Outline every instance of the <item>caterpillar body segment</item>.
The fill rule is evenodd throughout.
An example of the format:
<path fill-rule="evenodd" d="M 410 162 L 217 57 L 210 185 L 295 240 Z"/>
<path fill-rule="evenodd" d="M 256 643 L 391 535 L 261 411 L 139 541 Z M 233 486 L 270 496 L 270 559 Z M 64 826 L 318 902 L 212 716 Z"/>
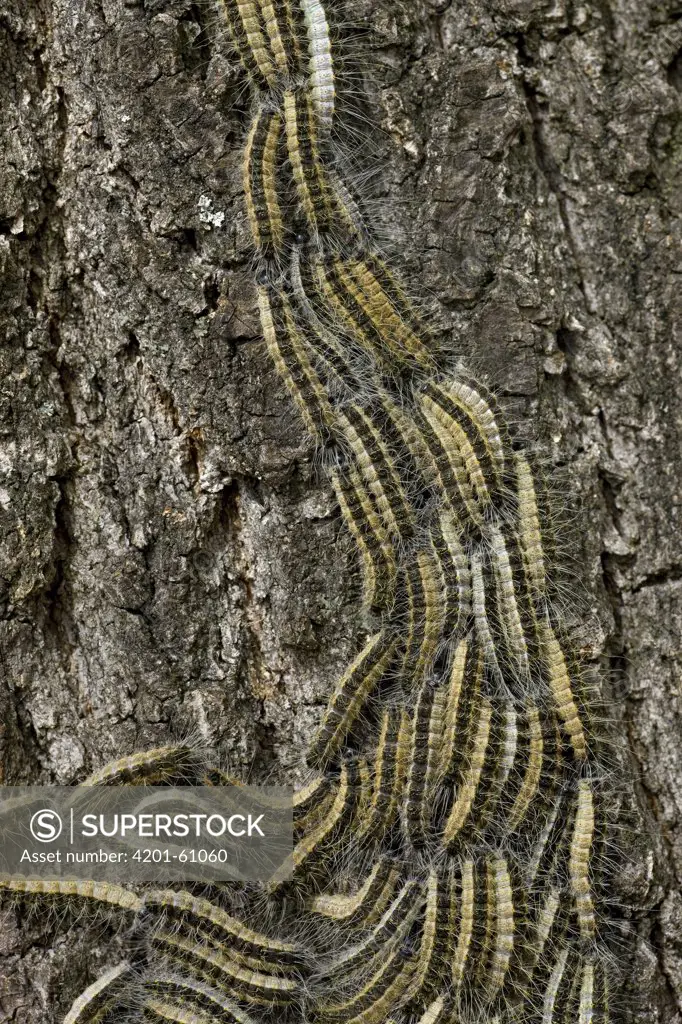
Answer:
<path fill-rule="evenodd" d="M 317 260 L 314 265 L 314 275 L 316 288 L 331 311 L 331 319 L 341 323 L 344 330 L 359 349 L 373 362 L 381 367 L 388 363 L 382 347 L 382 339 L 376 337 L 371 325 L 360 307 L 353 300 L 349 301 L 345 298 L 343 286 L 337 281 L 333 269 L 328 269 L 322 260 Z"/>
<path fill-rule="evenodd" d="M 461 638 L 455 650 L 449 672 L 446 701 L 443 710 L 443 732 L 440 748 L 440 756 L 435 778 L 440 782 L 451 772 L 457 752 L 456 743 L 461 740 L 462 726 L 461 709 L 465 703 L 465 693 L 466 689 L 465 674 L 469 657 L 469 644 L 467 638 Z"/>
<path fill-rule="evenodd" d="M 64 1019 L 64 1024 L 98 1024 L 114 1007 L 119 1000 L 124 988 L 131 981 L 132 969 L 128 962 L 124 961 L 106 972 L 86 989 L 74 1002 Z"/>
<path fill-rule="evenodd" d="M 358 832 L 362 840 L 373 839 L 382 836 L 392 823 L 394 809 L 393 798 L 396 787 L 397 764 L 400 717 L 396 709 L 387 709 L 383 714 L 374 760 L 373 773 L 374 780 L 372 793 L 364 822 L 360 824 Z"/>
<path fill-rule="evenodd" d="M 441 382 L 441 386 L 450 401 L 456 404 L 470 420 L 485 445 L 493 466 L 493 471 L 499 481 L 504 480 L 508 461 L 512 452 L 512 447 L 504 417 L 495 398 L 485 386 L 458 372 L 454 378 Z"/>
<path fill-rule="evenodd" d="M 295 844 L 292 856 L 294 874 L 301 874 L 304 866 L 316 867 L 340 833 L 342 829 L 352 821 L 357 802 L 358 776 L 357 766 L 352 760 L 342 762 L 339 783 L 335 794 L 335 798 L 328 811 L 320 821 Z"/>
<path fill-rule="evenodd" d="M 373 958 L 375 954 L 385 955 L 404 939 L 422 910 L 422 900 L 418 897 L 420 889 L 419 883 L 414 880 L 407 880 L 389 903 L 375 925 L 364 940 L 332 960 L 329 965 L 328 972 L 331 976 L 342 973 L 347 974 L 362 967 Z"/>
<path fill-rule="evenodd" d="M 428 545 L 417 552 L 414 562 L 408 566 L 402 574 L 402 586 L 400 595 L 400 608 L 404 607 L 404 631 L 402 643 L 402 675 L 404 688 L 409 691 L 419 686 L 432 667 L 438 653 L 446 622 L 447 607 L 443 600 L 446 583 L 438 553 L 430 539 Z"/>
<path fill-rule="evenodd" d="M 445 719 L 445 710 L 448 697 L 448 691 L 445 686 L 440 686 L 434 692 L 430 718 L 427 751 L 426 768 L 423 789 L 423 798 L 422 821 L 425 836 L 428 836 L 436 799 L 439 774 L 442 758 L 442 748 Z"/>
<path fill-rule="evenodd" d="M 316 1008 L 318 1017 L 325 1021 L 358 1024 L 383 1024 L 390 1011 L 400 1007 L 408 992 L 414 977 L 417 965 L 416 957 L 405 959 L 401 954 L 400 948 L 396 948 L 389 953 L 371 975 L 368 980 L 347 998 L 340 1002 L 325 1001 L 318 1004 Z"/>
<path fill-rule="evenodd" d="M 516 497 L 518 512 L 518 532 L 519 542 L 523 557 L 524 570 L 529 582 L 529 587 L 536 601 L 540 601 L 546 597 L 547 590 L 546 579 L 546 556 L 543 548 L 539 512 L 534 480 L 530 466 L 523 454 L 519 452 L 514 452 L 514 466 L 516 478 Z"/>
<path fill-rule="evenodd" d="M 515 832 L 526 817 L 539 790 L 543 767 L 544 741 L 540 713 L 534 702 L 528 701 L 526 705 L 525 713 L 528 735 L 528 746 L 525 767 L 521 783 L 508 816 L 506 826 L 509 832 Z"/>
<path fill-rule="evenodd" d="M 296 979 L 265 973 L 240 965 L 232 958 L 224 954 L 218 946 L 189 939 L 177 931 L 159 930 L 151 936 L 152 947 L 159 955 L 177 965 L 180 970 L 190 971 L 204 981 L 209 981 L 232 998 L 249 1003 L 276 1006 L 282 1006 L 292 1003 L 300 993 L 300 982 Z"/>
<path fill-rule="evenodd" d="M 329 813 L 338 793 L 338 781 L 334 780 L 330 785 L 323 798 L 304 814 L 294 817 L 294 836 L 296 840 L 301 839 L 313 831 Z"/>
<path fill-rule="evenodd" d="M 296 945 L 276 939 L 255 931 L 211 901 L 195 896 L 189 892 L 181 890 L 151 890 L 145 893 L 143 905 L 145 912 L 159 914 L 171 920 L 185 922 L 191 927 L 201 928 L 204 932 L 217 938 L 228 946 L 232 946 L 266 963 L 284 963 L 299 968 L 303 962 L 302 951 Z"/>
<path fill-rule="evenodd" d="M 503 796 L 517 759 L 519 733 L 517 711 L 513 703 L 509 701 L 497 705 L 495 709 L 490 756 L 487 761 L 480 788 L 480 793 L 475 802 L 472 811 L 472 819 L 479 831 L 493 834 L 499 831 L 499 818 L 503 816 Z"/>
<path fill-rule="evenodd" d="M 368 911 L 361 923 L 365 927 L 371 927 L 376 924 L 380 920 L 394 898 L 403 879 L 403 869 L 396 865 L 390 872 L 375 904 Z"/>
<path fill-rule="evenodd" d="M 502 990 L 509 968 L 515 940 L 516 927 L 515 922 L 515 914 L 510 873 L 505 858 L 498 857 L 491 860 L 488 865 L 488 887 L 493 899 L 488 899 L 493 908 L 494 920 L 490 945 L 490 954 L 485 981 L 485 987 L 489 999 L 495 999 Z"/>
<path fill-rule="evenodd" d="M 321 129 L 330 130 L 333 121 L 335 102 L 335 80 L 329 28 L 324 8 L 320 0 L 301 0 L 308 40 L 310 93 L 317 115 Z"/>
<path fill-rule="evenodd" d="M 486 663 L 495 679 L 499 681 L 505 680 L 499 661 L 493 631 L 491 627 L 487 596 L 491 588 L 485 586 L 491 579 L 491 575 L 485 571 L 483 559 L 479 554 L 473 554 L 470 561 L 472 584 L 472 609 L 477 638 L 485 657 Z"/>
<path fill-rule="evenodd" d="M 483 471 L 465 431 L 456 420 L 448 414 L 446 410 L 427 393 L 421 396 L 421 408 L 434 433 L 437 437 L 446 455 L 461 495 L 462 500 L 473 523 L 485 529 L 486 513 L 491 508 L 492 498 Z"/>
<path fill-rule="evenodd" d="M 278 158 L 282 128 L 282 116 L 279 110 L 270 111 L 263 107 L 257 110 L 247 137 L 243 168 L 243 182 L 247 213 L 253 242 L 260 255 L 272 258 L 279 256 L 282 252 L 284 241 L 284 226 L 278 187 Z"/>
<path fill-rule="evenodd" d="M 502 530 L 495 525 L 490 525 L 488 533 L 499 617 L 512 664 L 519 678 L 530 681 L 530 665 L 528 644 L 522 621 L 510 556 Z"/>
<path fill-rule="evenodd" d="M 478 408 L 474 410 L 463 399 L 464 387 L 448 383 L 427 382 L 423 386 L 423 391 L 433 403 L 433 409 L 440 409 L 439 417 L 445 425 L 450 421 L 461 429 L 462 433 L 456 432 L 459 439 L 465 437 L 471 449 L 466 451 L 470 461 L 467 465 L 472 477 L 472 483 L 477 480 L 479 470 L 485 482 L 485 488 L 490 497 L 498 502 L 502 491 L 505 467 L 504 453 L 502 447 L 491 448 L 489 429 L 491 425 L 481 423 Z M 469 390 L 469 397 L 474 398 L 474 393 Z M 497 427 L 493 420 L 493 431 Z"/>
<path fill-rule="evenodd" d="M 425 843 L 424 814 L 424 792 L 427 770 L 428 748 L 431 718 L 434 702 L 434 691 L 431 683 L 428 679 L 422 686 L 415 709 L 410 762 L 406 785 L 404 805 L 404 822 L 405 832 L 410 842 L 417 848 Z"/>
<path fill-rule="evenodd" d="M 157 972 L 144 979 L 144 989 L 149 991 L 152 997 L 180 1007 L 193 1006 L 225 1024 L 255 1024 L 254 1018 L 241 1009 L 237 1003 L 227 998 L 216 988 L 196 978 L 179 973 Z"/>
<path fill-rule="evenodd" d="M 389 879 L 395 869 L 393 861 L 388 856 L 381 856 L 375 863 L 364 881 L 357 891 L 351 895 L 341 894 L 321 894 L 312 901 L 311 908 L 313 912 L 338 922 L 357 923 L 373 910 Z"/>
<path fill-rule="evenodd" d="M 430 350 L 435 349 L 435 341 L 432 328 L 425 317 L 421 314 L 417 307 L 407 296 L 402 286 L 396 276 L 385 261 L 374 251 L 366 251 L 362 257 L 364 265 L 374 278 L 396 312 L 417 338 L 421 339 L 425 347 Z"/>
<path fill-rule="evenodd" d="M 0 877 L 0 890 L 31 896 L 60 897 L 73 898 L 122 910 L 131 913 L 136 913 L 142 908 L 142 899 L 136 894 L 120 886 L 111 883 L 86 880 L 48 880 Z"/>
<path fill-rule="evenodd" d="M 143 1001 L 142 1012 L 145 1020 L 165 1024 L 218 1024 L 218 1019 L 212 1015 L 182 1003 L 178 1004 L 158 998 L 148 997 Z"/>
<path fill-rule="evenodd" d="M 269 49 L 257 11 L 255 0 L 218 0 L 231 39 L 240 61 L 250 80 L 257 89 L 268 90 L 275 81 L 275 69 L 269 54 Z"/>
<path fill-rule="evenodd" d="M 361 349 L 380 364 L 394 365 L 397 359 L 399 364 L 409 367 L 426 359 L 427 355 L 421 355 L 422 347 L 420 342 L 399 329 L 395 321 L 396 315 L 364 291 L 361 283 L 353 272 L 353 265 L 339 258 L 330 257 L 317 260 L 314 265 L 319 288 L 335 314 Z M 358 232 L 352 212 L 345 211 L 345 221 L 352 223 L 353 231 Z"/>
<path fill-rule="evenodd" d="M 548 982 L 543 996 L 541 1020 L 543 1024 L 554 1024 L 557 1019 L 555 1012 L 558 993 L 563 981 L 569 956 L 569 948 L 564 948 L 558 954 L 554 962 Z"/>
<path fill-rule="evenodd" d="M 158 747 L 126 756 L 109 763 L 89 776 L 79 785 L 86 786 L 142 785 L 153 785 L 176 784 L 198 778 L 205 763 L 205 757 L 194 744 L 182 742 Z"/>
<path fill-rule="evenodd" d="M 303 20 L 298 10 L 295 0 L 259 0 L 262 20 L 269 41 L 270 55 L 281 81 L 285 84 L 290 84 L 302 70 L 302 48 Z"/>
<path fill-rule="evenodd" d="M 426 344 L 413 330 L 409 323 L 405 321 L 373 272 L 371 260 L 352 260 L 347 263 L 345 270 L 357 287 L 351 290 L 379 333 L 388 338 L 387 343 L 400 359 L 413 360 L 416 365 L 431 368 L 435 365 L 433 357 Z M 337 262 L 337 271 L 341 272 Z"/>
<path fill-rule="evenodd" d="M 589 875 L 590 859 L 595 829 L 595 814 L 592 787 L 589 780 L 581 779 L 578 785 L 577 803 L 570 849 L 569 874 L 572 895 L 574 899 L 580 933 L 583 939 L 590 940 L 595 937 L 596 927 L 594 905 Z"/>
<path fill-rule="evenodd" d="M 413 511 L 404 490 L 395 461 L 371 419 L 363 409 L 351 403 L 339 415 L 339 422 L 359 470 L 373 494 L 380 510 L 387 530 L 394 535 L 409 535 L 414 521 Z"/>
<path fill-rule="evenodd" d="M 428 997 L 439 988 L 444 976 L 447 959 L 447 949 L 450 906 L 450 895 L 449 878 L 446 872 L 433 868 L 429 872 L 425 888 L 425 901 L 424 916 L 416 971 L 410 994 L 411 999 Z"/>
<path fill-rule="evenodd" d="M 343 518 L 357 546 L 363 569 L 363 591 L 365 608 L 384 609 L 389 607 L 394 596 L 396 579 L 396 552 L 378 512 L 374 499 L 367 489 L 357 469 L 352 469 L 347 476 L 333 470 L 330 475 Z"/>
<path fill-rule="evenodd" d="M 335 190 L 321 155 L 317 117 L 312 98 L 293 89 L 286 89 L 283 94 L 283 106 L 286 141 L 293 179 L 301 209 L 305 219 L 315 235 L 336 237 L 349 241 L 356 239 L 358 232 L 352 210 L 347 209 L 342 197 Z"/>
<path fill-rule="evenodd" d="M 448 702 L 445 715 L 445 729 L 441 767 L 441 776 L 450 778 L 458 785 L 466 769 L 470 767 L 470 755 L 478 725 L 481 706 L 481 692 L 484 678 L 485 662 L 483 654 L 474 637 L 470 636 L 461 641 L 456 650 L 450 673 Z"/>
<path fill-rule="evenodd" d="M 311 765 L 322 768 L 329 764 L 336 754 L 366 702 L 388 670 L 395 651 L 395 642 L 383 630 L 370 638 L 342 676 L 330 700 L 321 725 L 308 753 L 308 760 Z"/>
<path fill-rule="evenodd" d="M 422 1015 L 418 1019 L 417 1024 L 439 1024 L 446 1021 L 449 1013 L 449 1004 L 446 996 L 442 994 L 432 1001 Z"/>
<path fill-rule="evenodd" d="M 538 622 L 538 637 L 540 650 L 544 663 L 548 687 L 550 691 L 564 731 L 569 738 L 575 759 L 579 762 L 585 762 L 588 752 L 585 731 L 574 693 L 566 657 L 557 639 L 548 617 Z"/>
<path fill-rule="evenodd" d="M 463 985 L 471 951 L 476 909 L 476 874 L 473 860 L 465 859 L 460 864 L 458 876 L 453 875 L 451 885 L 451 924 L 450 928 L 451 940 L 457 935 L 451 962 L 451 981 L 456 991 Z"/>
<path fill-rule="evenodd" d="M 446 821 L 443 831 L 442 842 L 446 848 L 452 846 L 459 836 L 463 826 L 469 817 L 475 800 L 488 753 L 493 712 L 493 707 L 488 697 L 482 697 L 477 727 L 469 759 L 469 765 L 456 792 L 452 807 Z"/>
<path fill-rule="evenodd" d="M 266 86 L 270 89 L 275 89 L 277 82 L 277 74 L 276 67 L 273 61 L 258 0 L 230 0 L 222 0 L 225 8 L 229 6 L 236 9 L 236 17 L 227 23 L 232 28 L 233 22 L 243 42 L 245 41 L 258 69 L 260 84 Z"/>
<path fill-rule="evenodd" d="M 472 608 L 472 587 L 471 570 L 456 521 L 450 512 L 443 510 L 440 515 L 440 532 L 443 542 L 447 548 L 454 576 L 451 588 L 456 588 L 456 596 L 452 604 L 457 610 L 456 614 L 451 614 L 451 632 L 453 636 L 457 635 L 464 626 L 470 616 Z"/>
<path fill-rule="evenodd" d="M 259 309 L 263 334 L 270 356 L 292 397 L 310 434 L 320 438 L 323 428 L 335 422 L 335 415 L 319 378 L 310 363 L 293 320 L 292 313 L 285 296 L 271 287 L 258 286 Z"/>

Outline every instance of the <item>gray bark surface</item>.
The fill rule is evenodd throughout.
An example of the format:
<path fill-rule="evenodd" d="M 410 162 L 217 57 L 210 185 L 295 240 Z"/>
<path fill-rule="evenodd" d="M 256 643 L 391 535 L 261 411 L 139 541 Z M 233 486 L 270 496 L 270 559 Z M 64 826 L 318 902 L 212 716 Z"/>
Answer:
<path fill-rule="evenodd" d="M 357 570 L 329 486 L 260 339 L 240 176 L 241 144 L 249 116 L 244 82 L 208 0 L 5 0 L 0 11 L 0 256 L 2 268 L 0 503 L 0 761 L 4 783 L 74 783 L 109 760 L 193 730 L 234 771 L 259 780 L 295 781 L 304 748 L 331 688 L 360 637 Z M 352 154 L 384 246 L 413 294 L 427 298 L 457 355 L 496 386 L 511 417 L 556 478 L 556 515 L 569 563 L 560 595 L 584 648 L 604 669 L 607 711 L 615 737 L 628 744 L 633 779 L 624 796 L 641 842 L 629 844 L 614 916 L 624 920 L 621 959 L 628 975 L 621 1007 L 649 1024 L 682 1020 L 682 636 L 680 241 L 682 11 L 674 0 L 356 0 L 344 10 L 350 114 L 338 152 L 349 149 L 352 128 L 365 137 Z M 0 912 L 0 1019 L 43 1024 L 61 1019 L 75 995 L 117 957 L 115 928 L 71 928 L 9 908 Z"/>

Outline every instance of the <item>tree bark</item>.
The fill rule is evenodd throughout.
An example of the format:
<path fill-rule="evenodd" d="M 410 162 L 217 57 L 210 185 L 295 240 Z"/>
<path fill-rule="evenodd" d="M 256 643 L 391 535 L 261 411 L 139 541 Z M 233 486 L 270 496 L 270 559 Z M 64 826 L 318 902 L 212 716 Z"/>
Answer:
<path fill-rule="evenodd" d="M 249 118 L 247 94 L 214 6 L 206 0 L 6 0 L 0 13 L 2 78 L 0 206 L 3 312 L 0 532 L 2 781 L 71 784 L 109 760 L 193 730 L 238 774 L 292 782 L 328 692 L 361 636 L 357 569 L 328 484 L 260 339 L 240 172 L 242 141 Z M 681 10 L 674 0 L 352 0 L 339 18 L 345 60 L 337 72 L 350 83 L 338 157 L 357 168 L 379 237 L 412 294 L 425 297 L 457 356 L 496 387 L 519 432 L 540 453 L 556 483 L 557 524 L 569 566 L 560 594 L 584 647 L 603 668 L 611 730 L 628 744 L 632 775 L 624 801 L 644 838 L 625 859 L 617 916 L 629 956 L 622 1008 L 648 1024 L 682 1019 L 682 654 L 680 307 Z M 41 1024 L 60 1020 L 72 1000 L 115 956 L 119 940 L 110 929 L 63 928 L 9 909 L 0 912 L 0 1019 Z"/>

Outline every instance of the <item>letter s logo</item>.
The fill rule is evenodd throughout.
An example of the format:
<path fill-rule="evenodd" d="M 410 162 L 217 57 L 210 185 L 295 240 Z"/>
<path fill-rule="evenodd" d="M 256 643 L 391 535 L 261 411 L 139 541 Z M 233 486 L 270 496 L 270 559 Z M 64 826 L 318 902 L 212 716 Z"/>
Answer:
<path fill-rule="evenodd" d="M 30 830 L 34 838 L 38 841 L 44 843 L 54 842 L 61 834 L 63 827 L 63 823 L 59 815 L 53 809 L 42 809 L 33 815 L 30 822 Z"/>

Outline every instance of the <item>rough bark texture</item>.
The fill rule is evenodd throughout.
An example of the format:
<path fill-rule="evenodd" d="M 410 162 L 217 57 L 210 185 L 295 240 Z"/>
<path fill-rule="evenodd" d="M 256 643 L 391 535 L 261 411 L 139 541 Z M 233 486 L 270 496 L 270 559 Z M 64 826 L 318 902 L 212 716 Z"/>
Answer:
<path fill-rule="evenodd" d="M 315 455 L 259 340 L 240 180 L 241 141 L 248 119 L 244 86 L 208 0 L 4 0 L 1 11 L 0 255 L 3 269 L 2 444 L 0 448 L 1 750 L 4 782 L 74 782 L 112 758 L 193 728 L 238 772 L 292 781 L 323 701 L 359 636 L 357 576 L 330 490 L 315 471 Z M 381 236 L 413 293 L 431 297 L 458 354 L 497 385 L 514 419 L 555 469 L 570 564 L 564 601 L 581 621 L 584 645 L 603 663 L 615 732 L 628 740 L 645 841 L 628 859 L 619 915 L 639 937 L 622 1003 L 648 1024 L 682 1019 L 682 659 L 681 436 L 679 311 L 682 12 L 673 0 L 357 0 L 344 11 L 357 126 L 370 132 L 356 162 L 375 171 L 368 187 Z M 74 995 L 116 956 L 109 930 L 63 929 L 6 910 L 1 917 L 0 1019 L 41 1024 L 60 1019 Z"/>

